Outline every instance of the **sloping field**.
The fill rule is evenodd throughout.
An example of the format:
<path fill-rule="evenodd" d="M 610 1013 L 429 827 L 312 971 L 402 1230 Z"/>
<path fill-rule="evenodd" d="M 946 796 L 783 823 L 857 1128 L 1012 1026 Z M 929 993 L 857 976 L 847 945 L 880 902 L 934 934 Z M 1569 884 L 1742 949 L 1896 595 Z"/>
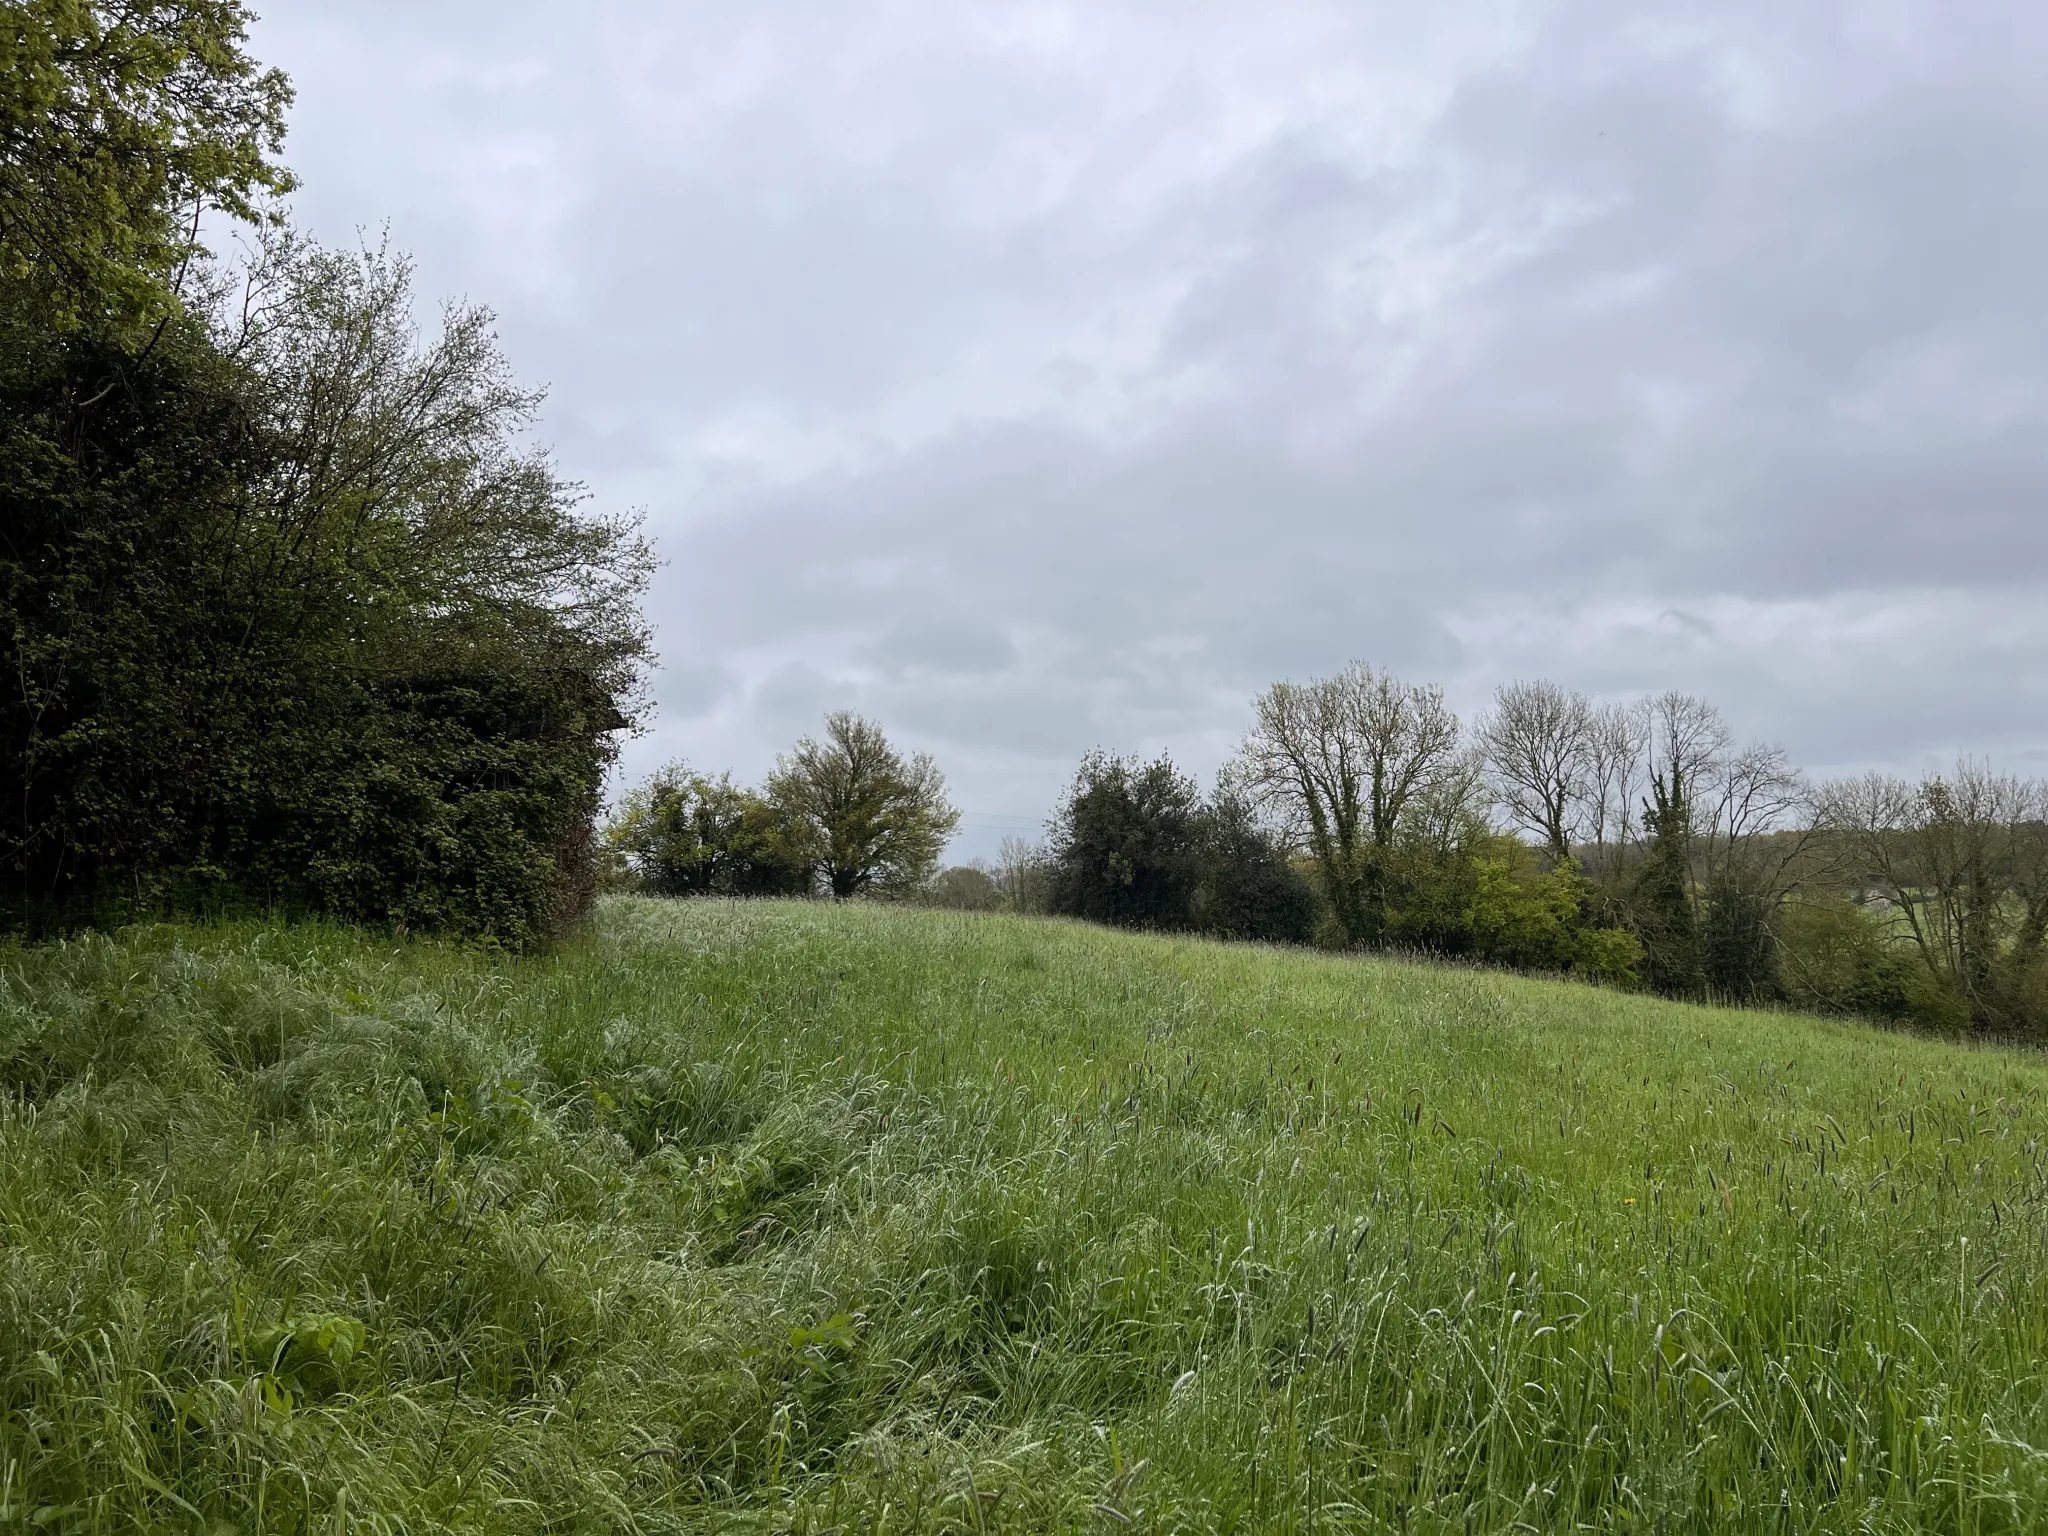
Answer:
<path fill-rule="evenodd" d="M 595 936 L 546 961 L 507 961 L 319 929 L 167 927 L 0 956 L 0 1530 L 773 1530 L 2038 1531 L 2048 1527 L 2048 1298 L 2040 1062 L 1809 1020 L 1692 1008 L 1495 975 L 1130 937 L 1061 924 L 854 906 L 615 903 Z"/>

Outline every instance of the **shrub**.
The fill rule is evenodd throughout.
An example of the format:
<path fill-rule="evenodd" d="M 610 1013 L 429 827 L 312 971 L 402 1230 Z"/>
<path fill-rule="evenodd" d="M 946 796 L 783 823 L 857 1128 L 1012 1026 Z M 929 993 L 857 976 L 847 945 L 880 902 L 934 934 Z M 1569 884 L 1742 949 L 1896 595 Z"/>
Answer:
<path fill-rule="evenodd" d="M 1523 970 L 1571 974 L 1628 988 L 1636 985 L 1643 954 L 1640 941 L 1626 930 L 1596 925 L 1589 917 L 1594 892 L 1575 864 L 1569 861 L 1544 868 L 1540 854 L 1515 837 L 1487 832 L 1438 866 L 1437 879 L 1465 892 L 1457 924 L 1437 936 L 1437 949 Z"/>
<path fill-rule="evenodd" d="M 1792 1006 L 1815 1012 L 1858 1016 L 1899 1023 L 1911 1021 L 1939 1023 L 1938 1010 L 1930 1012 L 1928 989 L 1919 984 L 1909 951 L 1889 932 L 1884 918 L 1847 897 L 1823 896 L 1787 902 L 1779 923 L 1779 970 L 1785 995 Z"/>
<path fill-rule="evenodd" d="M 1260 825 L 1244 799 L 1220 791 L 1202 816 L 1198 882 L 1191 905 L 1192 926 L 1222 938 L 1270 942 L 1305 944 L 1314 940 L 1322 908 L 1314 886 L 1273 835 Z"/>
<path fill-rule="evenodd" d="M 1697 936 L 1705 985 L 1714 996 L 1738 1003 L 1765 1003 L 1783 996 L 1778 960 L 1778 942 L 1773 930 L 1773 905 L 1762 892 L 1724 878 L 1711 885 L 1705 894 L 1703 919 Z"/>
<path fill-rule="evenodd" d="M 11 537 L 0 557 L 0 623 L 14 660 L 0 686 L 0 777 L 19 787 L 0 810 L 0 856 L 17 916 L 38 908 L 66 921 L 162 904 L 271 905 L 530 945 L 575 922 L 590 898 L 592 817 L 615 731 L 627 725 L 646 648 L 635 605 L 648 557 L 629 523 L 584 515 L 579 492 L 518 442 L 538 398 L 511 385 L 483 311 L 455 311 L 431 345 L 415 341 L 408 268 L 383 252 L 333 257 L 286 238 L 266 247 L 246 305 L 173 318 L 147 346 L 93 333 L 51 335 L 0 289 L 0 517 Z"/>
<path fill-rule="evenodd" d="M 727 773 L 714 778 L 690 772 L 684 764 L 665 767 L 628 795 L 603 834 L 606 849 L 625 864 L 629 882 L 648 894 L 671 896 L 707 895 L 762 896 L 802 894 L 810 888 L 810 875 L 799 830 L 761 795 L 735 785 Z"/>
<path fill-rule="evenodd" d="M 1192 926 L 1195 895 L 1201 879 L 1203 850 L 1202 801 L 1198 786 L 1165 756 L 1148 764 L 1095 752 L 1084 758 L 1052 829 L 1048 859 L 1053 871 L 1053 910 L 1068 915 L 1130 928 L 1184 929 Z"/>

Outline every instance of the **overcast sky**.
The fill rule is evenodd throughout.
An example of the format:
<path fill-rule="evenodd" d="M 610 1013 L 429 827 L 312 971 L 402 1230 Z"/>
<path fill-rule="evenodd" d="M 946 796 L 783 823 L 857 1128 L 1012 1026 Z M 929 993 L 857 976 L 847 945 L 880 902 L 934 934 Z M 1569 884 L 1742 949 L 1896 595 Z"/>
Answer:
<path fill-rule="evenodd" d="M 1053 4 L 262 0 L 255 49 L 297 82 L 290 146 L 300 221 L 330 243 L 383 224 L 418 258 L 422 291 L 490 303 L 520 376 L 551 387 L 544 437 L 603 506 L 644 508 L 665 564 L 650 601 L 661 659 L 653 728 L 626 751 L 634 777 L 671 756 L 755 778 L 829 707 L 854 706 L 938 757 L 968 818 L 958 857 L 1035 830 L 1083 750 L 1169 751 L 1206 776 L 1235 743 L 1259 687 L 1368 659 L 1443 686 L 1468 714 L 1503 680 L 1545 675 L 1609 698 L 1678 686 L 1716 699 L 1741 735 L 1779 740 L 1813 770 L 1931 767 L 1968 751 L 2015 771 L 2048 772 L 2048 5 L 1983 0 L 1520 4 L 1342 0 Z"/>

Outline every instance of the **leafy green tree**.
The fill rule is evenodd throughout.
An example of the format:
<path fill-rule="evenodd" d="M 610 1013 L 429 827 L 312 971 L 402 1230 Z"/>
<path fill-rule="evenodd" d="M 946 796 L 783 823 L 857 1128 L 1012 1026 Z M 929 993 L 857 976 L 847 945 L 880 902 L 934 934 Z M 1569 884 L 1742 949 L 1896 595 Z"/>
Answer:
<path fill-rule="evenodd" d="M 408 267 L 385 252 L 329 255 L 264 221 L 264 200 L 292 184 L 277 160 L 290 87 L 243 51 L 248 14 L 238 0 L 16 0 L 0 4 L 0 628 L 12 662 L 0 684 L 0 853 L 10 907 L 69 917 L 166 901 L 263 903 L 531 943 L 573 921 L 591 893 L 593 815 L 615 732 L 630 722 L 647 643 L 636 610 L 648 558 L 630 523 L 586 514 L 578 491 L 522 443 L 538 398 L 512 383 L 483 310 L 456 309 L 427 345 L 415 339 Z M 214 268 L 196 242 L 209 211 L 261 224 L 265 238 L 239 285 Z"/>
<path fill-rule="evenodd" d="M 1228 783 L 1220 788 L 1202 813 L 1198 884 L 1193 898 L 1192 921 L 1197 929 L 1223 938 L 1275 943 L 1305 944 L 1314 941 L 1322 909 L 1313 884 L 1295 864 L 1281 840 L 1262 823 L 1251 800 Z"/>
<path fill-rule="evenodd" d="M 200 219 L 211 208 L 253 221 L 265 196 L 290 189 L 292 177 L 277 163 L 292 91 L 281 71 L 260 69 L 244 50 L 250 13 L 241 0 L 9 0 L 0 7 L 0 274 L 17 306 L 29 300 L 59 327 L 160 322 L 176 308 L 173 284 L 195 248 Z"/>
<path fill-rule="evenodd" d="M 927 753 L 904 757 L 889 742 L 877 723 L 841 710 L 827 716 L 824 740 L 805 738 L 781 758 L 767 785 L 767 798 L 801 831 L 809 864 L 835 899 L 846 899 L 867 893 L 908 894 L 927 883 L 958 823 L 958 813 L 946 799 L 943 776 Z"/>
<path fill-rule="evenodd" d="M 635 884 L 647 893 L 668 896 L 763 896 L 803 894 L 809 878 L 800 843 L 785 819 L 763 796 L 735 784 L 728 773 L 711 778 L 674 763 L 628 794 L 604 832 L 607 849 L 625 860 Z"/>
<path fill-rule="evenodd" d="M 1053 911 L 1122 927 L 1174 930 L 1192 927 L 1194 901 L 1202 875 L 1204 831 L 1202 798 L 1198 785 L 1164 756 L 1150 764 L 1097 752 L 1086 755 L 1050 829 L 1048 855 L 1053 871 Z"/>
<path fill-rule="evenodd" d="M 1052 911 L 1125 927 L 1168 931 L 1191 930 L 1239 940 L 1304 943 L 1315 937 L 1321 910 L 1313 885 L 1291 862 L 1283 842 L 1260 819 L 1256 803 L 1228 778 L 1206 803 L 1195 782 L 1164 756 L 1151 763 L 1096 752 L 1086 756 L 1052 825 L 1045 862 Z"/>

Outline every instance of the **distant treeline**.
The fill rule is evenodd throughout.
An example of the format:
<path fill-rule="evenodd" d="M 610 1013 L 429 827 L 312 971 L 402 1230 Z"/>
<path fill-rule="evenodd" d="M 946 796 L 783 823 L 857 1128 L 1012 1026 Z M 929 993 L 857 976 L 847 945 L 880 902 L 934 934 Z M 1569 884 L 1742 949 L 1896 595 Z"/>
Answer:
<path fill-rule="evenodd" d="M 1038 845 L 1010 839 L 998 861 L 933 871 L 951 816 L 925 759 L 908 778 L 933 788 L 910 818 L 929 834 L 883 872 L 847 879 L 818 851 L 835 843 L 810 791 L 822 748 L 806 742 L 758 794 L 673 769 L 631 798 L 610 839 L 622 876 L 659 891 L 779 894 L 884 892 L 953 907 L 1069 915 L 1120 926 L 1332 947 L 1415 952 L 1590 979 L 1682 998 L 1796 1007 L 2004 1038 L 2048 1037 L 2048 790 L 1968 762 L 1917 783 L 1881 776 L 1814 785 L 1774 745 L 1738 743 L 1713 705 L 1680 692 L 1604 706 L 1546 681 L 1512 683 L 1476 723 L 1461 722 L 1440 693 L 1359 664 L 1318 682 L 1274 684 L 1254 701 L 1252 730 L 1209 794 L 1170 761 L 1087 755 Z M 835 716 L 830 737 L 842 759 L 855 724 L 886 751 L 875 726 Z"/>
<path fill-rule="evenodd" d="M 244 52 L 246 13 L 236 0 L 9 7 L 0 80 L 0 627 L 7 649 L 0 705 L 0 917 L 36 927 L 163 907 L 262 905 L 528 944 L 573 923 L 594 887 L 593 821 L 615 731 L 628 724 L 647 647 L 636 605 L 649 559 L 630 522 L 585 514 L 578 494 L 525 439 L 539 397 L 512 381 L 484 310 L 448 308 L 432 335 L 417 335 L 407 263 L 381 249 L 331 254 L 290 233 L 269 200 L 292 184 L 277 158 L 290 87 Z M 197 244 L 208 215 L 238 218 L 250 235 L 245 258 L 228 267 Z"/>
<path fill-rule="evenodd" d="M 1492 710 L 1468 727 L 1432 688 L 1357 665 L 1320 682 L 1275 684 L 1254 702 L 1254 725 L 1208 800 L 1165 758 L 1149 764 L 1090 755 L 1038 847 L 1010 844 L 997 865 L 940 877 L 941 900 L 1076 915 L 1119 924 L 1418 952 L 1591 978 L 1683 998 L 1786 1005 L 2007 1038 L 2048 1036 L 2048 790 L 1970 762 L 1915 783 L 1882 775 L 1815 785 L 1775 745 L 1738 743 L 1713 705 L 1680 692 L 1605 706 L 1549 682 L 1519 682 L 1497 690 Z"/>

